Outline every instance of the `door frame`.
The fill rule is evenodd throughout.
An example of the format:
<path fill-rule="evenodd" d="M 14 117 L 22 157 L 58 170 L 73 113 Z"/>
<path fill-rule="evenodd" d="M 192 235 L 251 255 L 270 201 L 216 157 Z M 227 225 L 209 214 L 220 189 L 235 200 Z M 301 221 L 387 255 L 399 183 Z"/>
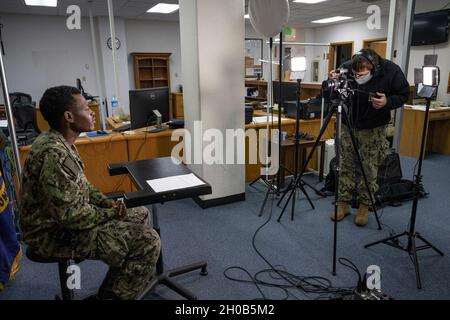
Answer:
<path fill-rule="evenodd" d="M 377 38 L 367 39 L 363 39 L 362 48 L 365 48 L 365 45 L 369 43 L 376 42 L 386 41 L 387 43 L 387 37 L 382 37 L 384 38 Z"/>
<path fill-rule="evenodd" d="M 329 61 L 328 66 L 328 73 L 332 71 L 334 69 L 335 55 L 336 50 L 336 46 L 342 45 L 346 45 L 351 44 L 352 46 L 352 57 L 355 53 L 354 48 L 355 48 L 354 41 L 344 41 L 342 42 L 338 42 L 330 43 L 328 61 Z"/>

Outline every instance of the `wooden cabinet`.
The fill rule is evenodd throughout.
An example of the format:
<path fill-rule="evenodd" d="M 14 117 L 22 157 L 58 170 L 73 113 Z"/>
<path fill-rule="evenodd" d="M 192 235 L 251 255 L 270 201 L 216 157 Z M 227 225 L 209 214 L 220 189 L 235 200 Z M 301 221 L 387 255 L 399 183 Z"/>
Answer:
<path fill-rule="evenodd" d="M 173 118 L 182 119 L 184 118 L 184 112 L 183 97 L 183 93 L 172 93 Z"/>
<path fill-rule="evenodd" d="M 131 53 L 134 65 L 135 85 L 135 89 L 149 88 L 168 87 L 170 93 L 170 59 L 171 53 Z"/>

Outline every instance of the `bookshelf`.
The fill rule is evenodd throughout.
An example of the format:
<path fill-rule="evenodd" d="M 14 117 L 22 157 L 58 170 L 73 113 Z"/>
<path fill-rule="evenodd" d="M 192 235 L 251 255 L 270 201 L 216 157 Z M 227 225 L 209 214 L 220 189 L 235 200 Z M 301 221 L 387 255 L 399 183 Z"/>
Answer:
<path fill-rule="evenodd" d="M 170 59 L 171 53 L 130 53 L 133 58 L 135 81 L 135 85 L 136 89 L 151 88 L 164 87 L 168 87 L 170 93 Z"/>

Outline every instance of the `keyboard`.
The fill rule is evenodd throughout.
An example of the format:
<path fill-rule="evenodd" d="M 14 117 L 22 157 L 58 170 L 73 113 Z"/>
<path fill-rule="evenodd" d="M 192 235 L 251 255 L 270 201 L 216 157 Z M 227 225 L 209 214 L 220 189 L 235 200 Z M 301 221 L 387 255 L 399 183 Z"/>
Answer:
<path fill-rule="evenodd" d="M 124 125 L 113 129 L 114 132 L 122 132 L 131 130 L 131 123 L 129 123 Z"/>

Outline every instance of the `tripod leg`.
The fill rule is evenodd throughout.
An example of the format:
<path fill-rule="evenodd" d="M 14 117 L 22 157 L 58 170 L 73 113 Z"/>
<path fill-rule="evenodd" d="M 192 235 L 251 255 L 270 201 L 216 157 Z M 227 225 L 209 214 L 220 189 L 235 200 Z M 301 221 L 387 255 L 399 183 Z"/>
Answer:
<path fill-rule="evenodd" d="M 325 132 L 331 120 L 333 115 L 336 111 L 336 107 L 334 106 L 327 116 L 324 122 L 317 138 L 309 153 L 307 158 L 300 173 L 300 178 L 305 171 L 306 173 L 306 169 L 308 165 L 312 159 L 315 151 L 319 145 L 323 135 Z"/>
<path fill-rule="evenodd" d="M 303 180 L 301 180 L 301 182 L 302 184 L 307 186 L 313 190 L 318 195 L 319 195 L 324 198 L 327 196 L 322 192 Z"/>
<path fill-rule="evenodd" d="M 281 219 L 284 214 L 285 211 L 289 202 L 292 197 L 295 190 L 296 189 L 292 189 L 288 198 L 281 212 L 279 217 L 278 217 L 277 221 L 280 222 Z"/>
<path fill-rule="evenodd" d="M 407 232 L 403 232 L 403 233 L 393 236 L 383 239 L 377 241 L 372 243 L 370 243 L 364 246 L 366 248 L 368 248 L 375 245 L 382 243 L 388 242 L 406 235 L 408 236 L 408 234 Z"/>
<path fill-rule="evenodd" d="M 374 200 L 373 195 L 370 189 L 366 173 L 363 164 L 361 156 L 354 134 L 350 128 L 350 124 L 346 113 L 343 109 L 343 118 L 347 126 L 350 136 L 353 147 L 353 149 L 357 158 L 358 163 L 361 169 L 361 171 L 365 185 L 366 188 L 368 193 L 371 205 L 372 208 L 375 215 L 379 230 L 382 230 L 381 224 L 379 219 Z"/>
<path fill-rule="evenodd" d="M 415 269 L 417 286 L 418 289 L 421 289 L 421 279 L 420 274 L 419 263 L 417 255 L 417 250 L 415 242 L 415 238 L 414 235 L 410 235 L 411 237 L 411 243 L 412 247 L 411 248 L 411 252 L 408 253 L 413 256 L 413 261 Z"/>
<path fill-rule="evenodd" d="M 300 182 L 298 186 L 305 196 L 310 204 L 313 210 L 314 208 L 315 210 L 315 207 L 310 198 L 307 192 L 306 191 L 306 190 L 302 184 L 300 180 Z"/>
<path fill-rule="evenodd" d="M 260 212 L 258 216 L 261 217 L 263 214 L 266 203 L 268 198 L 271 191 L 274 191 L 273 188 L 272 184 L 271 184 L 266 192 L 264 200 L 262 205 L 260 209 Z"/>
<path fill-rule="evenodd" d="M 433 245 L 428 241 L 421 236 L 420 234 L 416 233 L 416 237 L 418 238 L 426 244 L 432 249 L 438 253 L 439 255 L 444 256 L 444 253 L 442 252 Z"/>
<path fill-rule="evenodd" d="M 287 193 L 292 190 L 292 186 L 295 181 L 295 179 L 291 180 L 291 181 L 286 189 L 283 193 L 283 194 L 280 199 L 277 203 L 277 206 L 281 206 L 280 205 L 284 199 Z"/>
<path fill-rule="evenodd" d="M 295 220 L 294 219 L 295 204 L 296 202 L 296 191 L 294 188 L 293 193 L 292 203 L 291 212 L 291 221 Z"/>

